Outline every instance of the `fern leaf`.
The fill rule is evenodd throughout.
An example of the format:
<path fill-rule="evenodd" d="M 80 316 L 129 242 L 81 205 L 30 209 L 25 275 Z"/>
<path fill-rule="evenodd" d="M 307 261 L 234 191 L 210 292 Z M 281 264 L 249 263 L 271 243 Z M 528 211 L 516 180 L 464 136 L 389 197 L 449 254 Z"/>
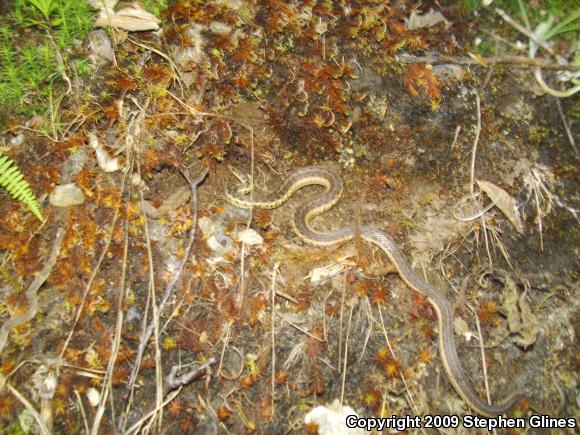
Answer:
<path fill-rule="evenodd" d="M 24 179 L 24 175 L 13 161 L 8 157 L 0 154 L 0 186 L 4 187 L 13 198 L 23 203 L 40 221 L 45 221 L 35 196 L 28 182 Z"/>

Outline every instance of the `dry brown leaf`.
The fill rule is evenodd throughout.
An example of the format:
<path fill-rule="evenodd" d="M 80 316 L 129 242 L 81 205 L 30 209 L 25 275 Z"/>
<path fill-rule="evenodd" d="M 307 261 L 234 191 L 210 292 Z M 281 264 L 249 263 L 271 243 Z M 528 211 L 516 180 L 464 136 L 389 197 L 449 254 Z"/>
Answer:
<path fill-rule="evenodd" d="M 155 30 L 159 29 L 159 19 L 154 15 L 146 11 L 139 3 L 135 2 L 128 6 L 114 12 L 114 8 L 119 0 L 91 0 L 91 4 L 100 11 L 95 24 L 96 27 L 111 27 L 119 29 L 123 29 L 129 31 L 138 31 Z"/>
<path fill-rule="evenodd" d="M 148 201 L 144 200 L 141 205 L 143 211 L 148 215 L 154 218 L 159 218 L 177 209 L 183 205 L 190 199 L 191 191 L 189 187 L 180 187 L 163 202 L 160 206 L 156 208 Z"/>
<path fill-rule="evenodd" d="M 97 136 L 94 132 L 89 132 L 89 144 L 95 151 L 99 167 L 105 172 L 115 172 L 121 168 L 117 158 L 111 158 L 105 148 L 100 142 Z"/>
<path fill-rule="evenodd" d="M 513 225 L 518 233 L 523 234 L 524 232 L 524 228 L 519 213 L 518 207 L 515 199 L 504 190 L 491 182 L 484 180 L 477 180 L 478 185 L 489 197 L 496 206 L 497 206 Z"/>

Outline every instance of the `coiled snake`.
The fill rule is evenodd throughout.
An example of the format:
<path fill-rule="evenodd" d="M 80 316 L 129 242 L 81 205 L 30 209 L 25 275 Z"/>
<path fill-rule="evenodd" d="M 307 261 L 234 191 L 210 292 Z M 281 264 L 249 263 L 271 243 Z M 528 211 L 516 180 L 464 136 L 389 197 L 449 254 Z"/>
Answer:
<path fill-rule="evenodd" d="M 254 207 L 272 209 L 282 206 L 297 190 L 309 185 L 321 185 L 327 190 L 322 194 L 308 199 L 296 209 L 293 220 L 294 229 L 300 238 L 311 245 L 320 246 L 329 246 L 351 240 L 357 235 L 382 249 L 387 255 L 403 280 L 408 286 L 426 296 L 436 311 L 438 319 L 439 348 L 443 365 L 451 383 L 457 392 L 474 411 L 489 417 L 500 415 L 509 410 L 523 393 L 517 392 L 498 404 L 488 404 L 481 399 L 470 384 L 459 360 L 454 339 L 452 308 L 447 298 L 419 276 L 410 266 L 396 243 L 389 235 L 370 225 L 363 225 L 356 229 L 352 226 L 346 226 L 329 232 L 319 232 L 311 228 L 310 223 L 312 218 L 323 213 L 333 207 L 339 201 L 343 188 L 341 178 L 331 169 L 321 166 L 311 166 L 297 169 L 291 172 L 276 192 L 267 196 L 250 198 L 234 188 L 229 189 L 226 194 L 227 200 L 235 206 L 246 209 Z"/>

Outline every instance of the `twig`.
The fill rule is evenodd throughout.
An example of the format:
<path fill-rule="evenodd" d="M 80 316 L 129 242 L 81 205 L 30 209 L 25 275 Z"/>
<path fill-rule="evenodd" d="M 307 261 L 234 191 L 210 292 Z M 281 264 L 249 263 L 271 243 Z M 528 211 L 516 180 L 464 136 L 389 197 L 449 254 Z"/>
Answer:
<path fill-rule="evenodd" d="M 144 213 L 145 217 L 144 231 L 145 229 L 146 250 L 147 254 L 149 278 L 149 286 L 151 293 L 151 305 L 153 313 L 152 321 L 155 350 L 156 395 L 156 402 L 159 408 L 158 423 L 158 431 L 161 432 L 161 428 L 163 416 L 163 408 L 161 405 L 163 398 L 163 390 L 162 371 L 161 354 L 159 344 L 159 324 L 160 314 L 164 305 L 156 306 L 157 297 L 155 283 L 155 268 L 153 260 L 153 256 L 151 246 L 151 240 L 149 234 L 148 217 Z M 140 200 L 142 204 L 144 201 L 143 190 L 139 188 Z M 147 337 L 144 343 L 148 342 L 149 337 Z"/>
<path fill-rule="evenodd" d="M 486 392 L 486 396 L 488 404 L 491 404 L 491 399 L 490 394 L 488 377 L 487 370 L 487 366 L 485 354 L 485 350 L 483 340 L 483 336 L 482 336 L 480 324 L 477 313 L 470 307 L 471 310 L 474 314 L 476 325 L 480 346 L 482 365 L 483 373 L 484 377 L 484 381 Z M 493 434 L 497 435 L 495 428 L 493 428 Z"/>
<path fill-rule="evenodd" d="M 350 308 L 347 330 L 345 340 L 345 344 L 342 374 L 341 386 L 340 403 L 341 407 L 343 405 L 345 386 L 347 366 L 348 354 L 348 339 L 349 339 L 352 316 L 354 308 L 354 304 L 352 304 Z"/>
<path fill-rule="evenodd" d="M 240 267 L 241 271 L 240 278 L 240 293 L 238 297 L 238 305 L 240 308 L 243 304 L 245 288 L 245 249 L 246 245 L 245 241 L 242 241 Z M 255 158 L 253 129 L 250 127 L 250 156 L 251 160 L 250 165 L 250 184 L 252 188 L 249 193 L 250 197 L 250 203 L 253 203 L 254 193 L 254 188 L 253 190 L 254 182 Z M 253 217 L 253 207 L 249 209 L 249 214 L 248 219 L 246 225 L 246 232 L 250 228 Z"/>
<path fill-rule="evenodd" d="M 208 362 L 186 373 L 178 375 L 178 373 L 182 368 L 178 365 L 173 365 L 170 372 L 167 376 L 165 380 L 164 394 L 167 394 L 177 388 L 185 386 L 196 380 L 200 379 L 207 370 L 218 362 L 215 358 L 210 358 Z"/>
<path fill-rule="evenodd" d="M 341 301 L 340 305 L 339 324 L 339 340 L 338 347 L 337 366 L 340 373 L 341 362 L 342 358 L 342 339 L 343 323 L 344 309 L 346 293 L 346 276 L 342 273 L 342 284 Z"/>
<path fill-rule="evenodd" d="M 28 400 L 23 396 L 14 387 L 7 383 L 5 386 L 25 407 L 30 413 L 34 418 L 39 426 L 41 434 L 46 435 L 50 435 L 50 432 L 44 423 L 40 415 Z"/>
<path fill-rule="evenodd" d="M 126 431 L 122 433 L 125 435 L 136 433 L 138 430 L 145 422 L 159 411 L 159 404 L 154 409 L 150 411 L 137 422 Z M 167 398 L 161 405 L 162 408 L 169 403 L 181 392 L 181 388 L 178 388 L 177 390 L 170 394 Z"/>
<path fill-rule="evenodd" d="M 547 43 L 547 41 L 537 35 L 533 30 L 529 29 L 529 23 L 524 9 L 524 17 L 528 28 L 524 27 L 511 18 L 506 12 L 499 8 L 495 8 L 496 12 L 500 15 L 501 18 L 517 30 L 526 36 L 530 39 L 530 59 L 535 59 L 535 56 L 537 48 L 533 43 L 534 43 L 543 48 L 554 57 L 558 58 L 558 57 Z M 580 84 L 564 91 L 561 91 L 550 87 L 543 79 L 542 70 L 540 66 L 535 66 L 534 71 L 534 75 L 538 84 L 544 91 L 553 96 L 561 98 L 565 98 L 571 96 L 580 91 Z"/>
<path fill-rule="evenodd" d="M 181 277 L 193 246 L 197 225 L 197 186 L 204 180 L 208 173 L 207 169 L 204 168 L 199 176 L 191 180 L 187 172 L 179 168 L 179 171 L 189 184 L 192 192 L 191 197 L 192 219 L 192 226 L 190 230 L 187 246 L 185 250 L 183 258 L 170 282 L 166 286 L 163 298 L 158 307 L 159 313 L 162 313 L 172 293 L 173 289 Z M 141 337 L 134 363 L 133 369 L 127 387 L 128 392 L 132 391 L 140 368 L 141 360 L 155 326 L 155 322 L 150 322 L 148 326 L 144 331 Z M 124 431 L 124 427 L 126 419 L 122 418 L 121 431 Z"/>
<path fill-rule="evenodd" d="M 474 187 L 475 179 L 474 181 L 475 163 L 477 148 L 481 131 L 481 114 L 480 99 L 479 94 L 476 90 L 475 95 L 476 99 L 477 121 L 476 134 L 473 142 L 471 159 L 470 172 L 470 192 L 473 197 L 474 194 Z"/>
<path fill-rule="evenodd" d="M 130 42 L 140 47 L 153 52 L 157 54 L 168 62 L 171 68 L 175 73 L 178 79 L 177 82 L 179 83 L 182 93 L 183 91 L 183 76 L 181 71 L 172 59 L 164 53 L 157 49 L 148 45 L 139 42 L 131 38 L 127 38 Z"/>
<path fill-rule="evenodd" d="M 74 392 L 75 396 L 77 400 L 79 409 L 83 420 L 83 425 L 84 423 L 86 433 L 89 434 L 90 430 L 87 418 L 85 409 L 80 394 L 76 388 L 75 387 Z"/>
<path fill-rule="evenodd" d="M 470 170 L 470 192 L 473 197 L 475 195 L 474 191 L 475 183 L 475 164 L 477 149 L 481 131 L 481 104 L 479 94 L 476 90 L 475 94 L 476 100 L 476 109 L 477 121 L 476 132 L 472 148 Z M 486 223 L 483 214 L 480 218 L 481 225 L 483 229 L 484 238 L 487 252 L 490 263 L 492 265 L 492 260 L 489 248 L 486 231 Z"/>
<path fill-rule="evenodd" d="M 272 367 L 271 370 L 272 374 L 271 379 L 271 413 L 273 421 L 275 421 L 274 414 L 275 398 L 276 359 L 275 342 L 275 299 L 276 293 L 275 288 L 276 278 L 278 271 L 279 264 L 277 261 L 274 265 L 272 273 L 271 290 L 271 326 L 270 324 L 271 332 L 271 346 L 272 350 L 271 363 Z"/>
<path fill-rule="evenodd" d="M 537 82 L 542 89 L 547 93 L 553 96 L 560 98 L 566 98 L 571 96 L 575 94 L 580 91 L 580 85 L 577 85 L 568 89 L 564 91 L 561 91 L 553 88 L 548 85 L 543 78 L 541 68 L 537 67 L 534 70 L 534 74 Z"/>
<path fill-rule="evenodd" d="M 580 153 L 576 145 L 575 140 L 572 134 L 561 105 L 560 99 L 556 97 L 556 102 L 559 113 L 569 142 L 575 154 L 576 159 L 580 161 Z"/>
<path fill-rule="evenodd" d="M 395 60 L 402 63 L 422 63 L 435 65 L 440 64 L 472 65 L 487 66 L 504 64 L 519 68 L 539 67 L 543 69 L 576 72 L 580 71 L 580 66 L 571 64 L 558 64 L 539 59 L 534 59 L 523 56 L 509 56 L 477 57 L 477 59 L 469 57 L 457 57 L 442 55 L 434 55 L 418 56 L 406 54 L 395 55 Z"/>
<path fill-rule="evenodd" d="M 451 148 L 449 149 L 453 150 L 457 142 L 459 134 L 461 130 L 461 125 L 457 125 L 455 133 L 453 143 L 452 141 Z"/>
<path fill-rule="evenodd" d="M 103 383 L 100 399 L 93 423 L 91 432 L 87 431 L 87 433 L 97 434 L 99 429 L 100 423 L 105 410 L 105 407 L 109 393 L 112 391 L 112 378 L 116 361 L 120 346 L 123 321 L 123 298 L 125 287 L 125 283 L 128 249 L 128 218 L 125 222 L 124 234 L 123 259 L 121 275 L 118 287 L 118 291 L 117 316 L 114 336 L 111 345 L 112 349 Z M 126 213 L 129 205 L 127 201 L 125 208 Z"/>
<path fill-rule="evenodd" d="M 476 323 L 476 327 L 479 339 L 479 345 L 481 354 L 482 366 L 484 381 L 486 392 L 486 397 L 489 405 L 491 403 L 491 399 L 490 394 L 488 377 L 487 370 L 487 366 L 485 352 L 484 342 L 481 330 L 480 324 L 477 313 L 470 307 L 471 310 L 474 314 L 475 321 Z"/>
<path fill-rule="evenodd" d="M 326 339 L 322 338 L 319 337 L 309 332 L 303 328 L 291 322 L 278 313 L 276 313 L 278 316 L 292 327 L 293 327 L 304 334 L 317 341 L 321 343 L 326 343 Z"/>
<path fill-rule="evenodd" d="M 512 18 L 502 9 L 496 7 L 495 10 L 500 17 L 507 23 L 533 41 L 538 45 L 545 49 L 547 52 L 556 57 L 556 55 L 548 44 L 544 40 L 540 38 L 532 31 L 524 27 L 518 23 Z"/>

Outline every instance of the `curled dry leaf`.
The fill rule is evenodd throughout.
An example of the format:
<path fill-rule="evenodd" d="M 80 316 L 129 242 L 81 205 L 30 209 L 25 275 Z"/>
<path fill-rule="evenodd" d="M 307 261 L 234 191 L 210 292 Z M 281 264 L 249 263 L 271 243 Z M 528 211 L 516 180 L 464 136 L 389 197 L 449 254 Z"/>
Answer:
<path fill-rule="evenodd" d="M 104 147 L 99 141 L 98 136 L 93 132 L 89 132 L 89 144 L 95 151 L 99 167 L 105 172 L 114 172 L 120 169 L 120 166 L 117 158 L 111 158 L 107 152 Z"/>
<path fill-rule="evenodd" d="M 478 185 L 489 197 L 492 201 L 502 212 L 508 219 L 519 233 L 523 235 L 524 230 L 515 199 L 504 190 L 491 182 L 483 180 L 477 180 Z"/>
<path fill-rule="evenodd" d="M 159 29 L 159 19 L 152 14 L 146 11 L 139 3 L 135 2 L 115 12 L 114 9 L 119 0 L 90 0 L 91 5 L 100 11 L 95 24 L 96 27 L 111 27 L 119 29 L 123 29 L 129 31 L 140 31 L 155 30 Z"/>

